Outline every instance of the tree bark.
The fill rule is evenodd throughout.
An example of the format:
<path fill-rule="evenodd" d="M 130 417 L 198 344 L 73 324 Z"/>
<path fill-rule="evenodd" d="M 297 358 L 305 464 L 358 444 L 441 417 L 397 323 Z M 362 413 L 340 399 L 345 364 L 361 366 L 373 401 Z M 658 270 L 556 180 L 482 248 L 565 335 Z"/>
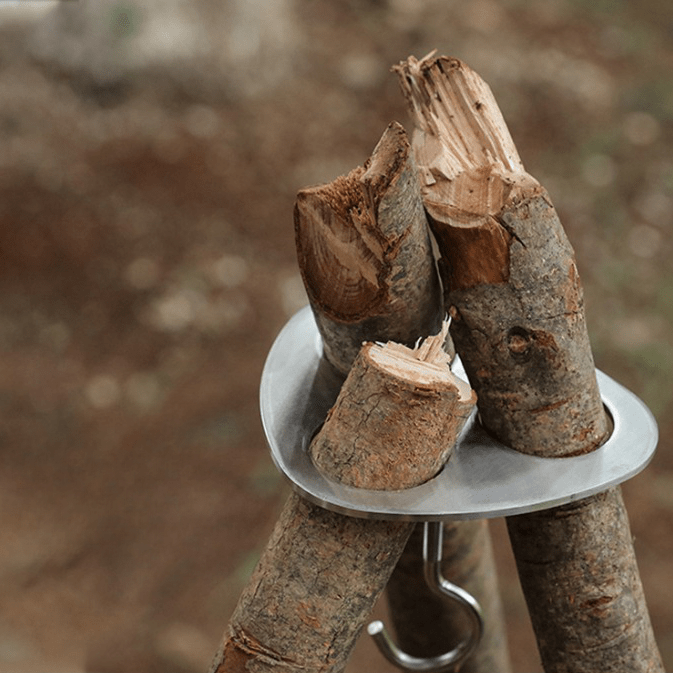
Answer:
<path fill-rule="evenodd" d="M 445 312 L 417 176 L 417 168 L 405 132 L 399 124 L 390 124 L 365 166 L 330 184 L 300 191 L 295 208 L 295 231 L 299 264 L 310 301 L 322 338 L 326 358 L 344 377 L 352 365 L 362 341 L 397 341 L 410 346 L 420 337 L 435 333 Z M 497 575 L 486 523 L 476 528 L 472 523 L 454 522 L 446 526 L 443 545 L 444 573 L 449 580 L 464 583 L 484 607 L 485 632 L 477 651 L 463 666 L 464 673 L 507 673 L 511 671 L 497 584 Z M 392 573 L 386 593 L 394 605 L 393 624 L 400 643 L 412 643 L 421 627 L 439 652 L 448 650 L 464 631 L 465 617 L 462 606 L 438 599 L 425 585 L 421 544 L 412 544 L 403 552 L 403 565 Z M 429 603 L 442 618 L 429 623 L 426 618 Z M 409 568 L 419 569 L 413 580 L 416 591 L 409 591 Z M 452 355 L 453 347 L 450 337 L 444 348 Z M 474 553 L 466 554 L 471 539 L 475 545 Z M 422 539 L 422 525 L 413 534 Z M 480 549 L 485 553 L 476 561 Z M 419 650 L 417 656 L 430 654 Z"/>
<path fill-rule="evenodd" d="M 622 498 L 621 489 L 615 488 L 571 504 L 545 511 L 508 518 L 507 523 L 523 589 L 534 626 L 545 671 L 556 673 L 600 671 L 605 673 L 660 672 L 664 670 L 650 622 L 633 548 L 627 513 Z"/>
<path fill-rule="evenodd" d="M 265 550 L 233 613 L 221 647 L 211 667 L 211 673 L 305 673 L 309 671 L 335 673 L 344 669 L 359 634 L 399 557 L 414 525 L 404 522 L 367 521 L 344 516 L 318 507 L 294 494 L 288 499 Z"/>
<path fill-rule="evenodd" d="M 388 127 L 365 165 L 328 184 L 301 190 L 298 194 L 295 207 L 295 236 L 299 267 L 323 342 L 325 356 L 345 377 L 364 341 L 393 341 L 412 346 L 418 339 L 439 332 L 443 318 L 442 296 L 416 176 L 416 168 L 404 129 L 394 122 Z"/>
<path fill-rule="evenodd" d="M 309 671 L 332 672 L 343 671 L 358 636 L 385 585 L 413 529 L 414 523 L 361 520 L 330 512 L 292 495 L 288 500 L 270 540 L 232 616 L 224 641 L 211 669 L 212 673 L 305 673 Z M 366 345 L 339 393 L 334 413 L 330 414 L 312 444 L 315 458 L 328 446 L 330 477 L 336 480 L 358 473 L 358 486 L 395 489 L 420 484 L 435 475 L 438 460 L 446 459 L 446 444 L 452 447 L 476 400 L 471 389 L 452 374 L 442 349 L 445 333 L 429 340 L 432 348 L 411 350 L 403 347 Z M 393 458 L 388 464 L 383 460 L 377 473 L 367 472 L 366 465 L 372 454 L 383 454 L 378 424 L 364 419 L 351 423 L 351 402 L 371 400 L 373 394 L 381 408 L 394 408 L 396 413 L 387 421 L 398 443 L 392 447 Z M 420 467 L 411 479 L 399 479 L 399 457 L 422 446 L 425 454 L 417 456 Z M 426 406 L 428 398 L 433 400 L 434 415 L 426 415 L 411 434 L 406 426 L 409 413 L 413 417 L 419 406 Z M 375 404 L 370 409 L 370 415 L 376 415 Z M 435 441 L 440 434 L 445 441 Z"/>
<path fill-rule="evenodd" d="M 424 354 L 390 342 L 385 348 L 369 342 L 363 346 L 335 404 L 330 411 L 323 427 L 311 444 L 310 450 L 314 463 L 324 475 L 350 486 L 375 490 L 395 490 L 409 488 L 424 482 L 437 474 L 448 460 L 456 437 L 474 408 L 476 397 L 468 385 L 450 373 L 450 359 L 442 349 L 446 331 L 433 338 L 437 348 Z M 345 447 L 345 436 L 353 440 L 350 447 Z"/>
<path fill-rule="evenodd" d="M 457 60 L 429 56 L 419 62 L 412 58 L 397 68 L 417 126 L 414 143 L 430 225 L 439 244 L 446 303 L 452 318 L 451 332 L 471 383 L 478 395 L 480 419 L 493 435 L 516 450 L 547 457 L 571 456 L 595 450 L 609 435 L 609 427 L 598 390 L 584 314 L 582 291 L 573 252 L 546 191 L 525 171 L 491 91 L 476 73 Z M 508 519 L 508 530 L 546 673 L 645 672 L 663 671 L 646 608 L 620 489 L 614 489 L 579 503 Z"/>

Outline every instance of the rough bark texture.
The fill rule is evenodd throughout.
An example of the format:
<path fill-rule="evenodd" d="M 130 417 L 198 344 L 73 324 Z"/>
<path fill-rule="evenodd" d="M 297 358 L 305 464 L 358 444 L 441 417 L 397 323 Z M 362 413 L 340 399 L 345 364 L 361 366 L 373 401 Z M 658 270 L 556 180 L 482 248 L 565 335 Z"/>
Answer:
<path fill-rule="evenodd" d="M 502 607 L 494 565 L 492 544 L 487 522 L 482 520 L 449 522 L 444 525 L 444 537 L 442 571 L 444 576 L 473 595 L 479 602 L 488 617 L 480 646 L 461 666 L 460 673 L 510 673 L 511 669 L 508 652 Z M 462 610 L 447 611 L 444 601 L 431 591 L 423 578 L 422 550 L 423 528 L 417 525 L 388 584 L 387 594 L 391 617 L 398 645 L 409 654 L 422 657 L 439 655 L 454 647 L 467 636 L 465 614 Z"/>
<path fill-rule="evenodd" d="M 422 192 L 442 257 L 441 269 L 456 347 L 479 398 L 480 419 L 496 437 L 516 450 L 548 457 L 570 456 L 595 450 L 608 435 L 608 425 L 596 384 L 594 366 L 586 329 L 581 288 L 572 251 L 546 192 L 525 172 L 493 96 L 478 75 L 458 60 L 430 56 L 419 62 L 412 58 L 397 69 L 418 129 L 413 141 L 422 180 Z M 652 633 L 620 491 L 616 489 L 569 506 L 508 519 L 512 545 L 546 673 L 594 673 L 598 671 L 659 672 L 664 669 Z"/>
<path fill-rule="evenodd" d="M 492 247 L 497 248 L 501 239 L 508 238 L 508 252 L 502 281 L 466 279 L 461 272 L 460 251 L 473 247 L 470 238 L 462 235 L 465 229 L 445 226 L 435 219 L 433 223 L 441 250 L 445 251 L 452 334 L 469 378 L 479 395 L 481 420 L 488 429 L 506 444 L 522 452 L 546 456 L 568 456 L 588 452 L 598 447 L 607 438 L 608 426 L 598 390 L 593 359 L 585 321 L 582 292 L 572 250 L 549 198 L 541 188 L 534 188 L 509 201 L 499 213 L 498 240 Z"/>
<path fill-rule="evenodd" d="M 283 673 L 336 672 L 344 669 L 359 634 L 399 557 L 413 526 L 409 523 L 360 520 L 330 512 L 292 495 L 287 502 L 261 559 L 240 599 L 232 617 L 221 648 L 211 669 L 212 673 Z"/>
<path fill-rule="evenodd" d="M 299 264 L 313 311 L 321 333 L 326 356 L 344 377 L 349 370 L 363 341 L 397 341 L 410 345 L 417 337 L 434 334 L 445 313 L 417 177 L 417 170 L 406 135 L 400 125 L 392 124 L 379 142 L 368 164 L 331 184 L 299 192 L 295 211 L 295 229 Z M 425 593 L 402 593 L 396 604 L 409 620 L 396 619 L 397 634 L 415 633 L 419 616 L 425 614 Z M 432 627 L 435 641 L 449 645 L 455 637 L 453 630 L 445 630 L 464 618 L 463 609 L 452 602 L 443 602 L 440 610 L 445 617 Z M 499 639 L 491 640 L 489 635 L 502 632 L 501 612 L 484 610 L 486 632 L 479 649 L 499 651 L 497 659 L 504 663 L 508 658 L 505 642 Z M 496 571 L 492 556 L 486 555 L 477 566 L 483 577 L 473 580 L 477 584 L 496 583 Z M 444 555 L 455 559 L 446 577 L 464 575 L 457 559 L 462 557 L 451 548 L 452 533 L 444 536 Z M 389 591 L 394 592 L 407 581 L 405 572 L 395 570 L 389 582 Z M 422 550 L 414 544 L 404 555 L 417 566 L 422 568 Z M 373 254 L 371 240 L 387 240 L 384 254 Z M 470 525 L 461 523 L 452 524 L 449 531 Z M 474 673 L 491 673 L 491 668 L 474 669 Z M 448 339 L 445 349 L 453 353 L 452 341 Z M 364 205 L 370 207 L 367 218 L 363 218 Z M 509 666 L 502 665 L 501 671 L 507 673 Z M 416 581 L 424 582 L 421 572 Z M 370 282 L 375 275 L 377 286 Z"/>
<path fill-rule="evenodd" d="M 321 472 L 334 480 L 359 488 L 387 490 L 408 488 L 422 483 L 435 476 L 448 460 L 456 438 L 476 404 L 476 397 L 470 387 L 451 373 L 449 359 L 442 349 L 446 335 L 445 331 L 413 350 L 390 342 L 385 346 L 369 343 L 362 348 L 322 428 L 313 441 L 310 448 L 313 461 Z M 434 340 L 435 348 L 427 350 L 423 347 Z M 346 438 L 352 440 L 350 446 L 346 445 Z"/>
<path fill-rule="evenodd" d="M 361 520 L 326 511 L 293 495 L 288 501 L 264 553 L 232 616 L 224 641 L 211 670 L 218 673 L 304 672 L 309 671 L 334 672 L 343 670 L 360 631 L 383 590 L 415 524 Z M 445 330 L 413 350 L 392 343 L 384 347 L 367 344 L 342 389 L 335 414 L 331 412 L 314 441 L 314 453 L 328 446 L 332 478 L 358 476 L 348 482 L 366 488 L 395 490 L 422 483 L 436 474 L 438 454 L 446 457 L 445 445 L 451 449 L 476 400 L 472 391 L 465 383 L 456 381 L 449 368 L 449 359 L 442 349 L 446 336 Z M 386 419 L 397 446 L 383 444 L 386 438 L 377 436 L 378 423 L 359 416 L 354 423 L 350 417 L 359 413 L 342 400 L 366 400 L 374 388 L 381 408 L 395 407 L 395 413 Z M 400 456 L 413 454 L 418 462 L 412 477 L 399 467 L 399 460 L 381 461 L 374 473 L 365 469 L 374 455 L 383 455 L 389 447 Z M 435 423 L 426 415 L 410 433 L 406 424 L 434 393 L 436 400 L 433 409 L 444 426 L 440 429 L 444 442 L 437 442 Z M 445 419 L 457 419 L 446 427 Z"/>
<path fill-rule="evenodd" d="M 549 673 L 605 673 L 660 672 L 664 670 L 653 634 L 635 559 L 627 514 L 619 487 L 598 495 L 551 510 L 509 518 L 507 522 L 521 582 L 534 626 L 545 671 Z"/>
<path fill-rule="evenodd" d="M 583 296 L 573 252 L 546 191 L 525 171 L 491 92 L 476 74 L 456 59 L 432 59 L 420 62 L 411 61 L 401 67 L 403 87 L 412 104 L 418 129 L 414 138 L 430 224 L 439 246 L 446 305 L 452 318 L 451 333 L 470 381 L 478 395 L 482 423 L 504 443 L 522 452 L 551 456 L 572 455 L 593 450 L 607 437 L 608 427 L 599 394 L 584 315 Z"/>
<path fill-rule="evenodd" d="M 345 376 L 364 341 L 390 340 L 412 346 L 418 339 L 439 332 L 443 316 L 441 292 L 416 175 L 416 169 L 405 132 L 399 124 L 393 123 L 388 127 L 367 163 L 329 184 L 299 191 L 295 207 L 295 232 L 298 261 L 312 308 L 321 334 L 327 359 Z"/>

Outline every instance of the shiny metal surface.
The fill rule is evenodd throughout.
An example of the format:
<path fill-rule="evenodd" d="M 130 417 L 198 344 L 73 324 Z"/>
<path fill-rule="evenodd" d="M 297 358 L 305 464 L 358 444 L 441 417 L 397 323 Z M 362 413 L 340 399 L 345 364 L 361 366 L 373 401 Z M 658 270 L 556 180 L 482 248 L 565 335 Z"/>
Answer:
<path fill-rule="evenodd" d="M 492 439 L 473 418 L 468 422 L 447 465 L 435 478 L 422 485 L 401 491 L 389 492 L 352 488 L 328 480 L 314 467 L 306 448 L 337 396 L 340 382 L 331 377 L 324 367 L 320 337 L 310 308 L 306 307 L 292 317 L 279 334 L 269 353 L 261 378 L 260 403 L 262 420 L 274 462 L 298 492 L 311 501 L 328 509 L 363 518 L 436 521 L 448 519 L 488 518 L 513 515 L 561 505 L 605 490 L 634 476 L 650 462 L 657 444 L 658 431 L 655 419 L 642 400 L 599 370 L 597 376 L 603 401 L 614 422 L 614 432 L 604 445 L 590 454 L 568 458 L 542 458 L 519 453 Z M 465 374 L 458 360 L 454 366 L 455 373 L 465 379 Z"/>
<path fill-rule="evenodd" d="M 424 572 L 426 582 L 433 592 L 443 598 L 458 602 L 463 607 L 470 629 L 466 638 L 450 651 L 430 657 L 419 657 L 407 654 L 396 645 L 379 619 L 368 624 L 368 632 L 385 658 L 391 663 L 401 669 L 413 673 L 439 673 L 458 670 L 461 664 L 468 659 L 479 643 L 483 635 L 484 627 L 483 611 L 477 600 L 468 592 L 444 578 L 441 570 L 443 550 L 443 524 L 439 522 L 425 522 L 424 527 L 423 552 Z"/>

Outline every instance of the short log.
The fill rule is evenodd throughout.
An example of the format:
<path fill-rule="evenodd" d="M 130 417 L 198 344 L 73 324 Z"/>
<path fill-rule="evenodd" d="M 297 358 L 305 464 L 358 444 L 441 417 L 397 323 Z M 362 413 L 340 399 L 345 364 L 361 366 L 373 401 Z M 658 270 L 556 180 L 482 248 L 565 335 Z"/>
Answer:
<path fill-rule="evenodd" d="M 307 671 L 336 672 L 344 669 L 358 636 L 398 560 L 413 529 L 414 523 L 363 520 L 332 513 L 292 495 L 286 504 L 263 555 L 239 601 L 210 672 L 215 673 L 303 673 Z M 442 429 L 443 441 L 438 443 L 431 419 L 417 424 L 413 434 L 406 430 L 408 413 L 413 417 L 419 398 L 424 406 L 427 396 L 435 396 L 434 410 L 440 419 L 467 419 L 475 401 L 472 390 L 452 374 L 442 348 L 446 333 L 441 333 L 412 351 L 400 345 L 364 346 L 365 355 L 355 361 L 354 374 L 347 378 L 337 400 L 337 411 L 329 415 L 313 443 L 314 456 L 328 445 L 332 478 L 338 479 L 340 473 L 357 476 L 357 483 L 366 489 L 383 485 L 393 490 L 419 484 L 434 476 L 442 459 L 453 445 L 463 424 L 459 420 Z M 399 442 L 392 452 L 413 453 L 417 461 L 410 479 L 397 460 L 380 460 L 380 472 L 371 473 L 366 465 L 373 453 L 383 457 L 388 447 L 372 431 L 366 419 L 350 422 L 347 400 L 362 399 L 374 388 L 378 389 L 380 407 L 395 407 L 397 413 L 388 421 Z M 366 436 L 367 449 L 361 451 L 359 438 Z"/>
<path fill-rule="evenodd" d="M 412 58 L 398 70 L 417 125 L 414 141 L 429 221 L 442 255 L 440 262 L 446 303 L 452 319 L 451 331 L 470 381 L 479 396 L 481 421 L 505 444 L 522 452 L 550 456 L 564 456 L 591 451 L 605 440 L 609 429 L 600 399 L 584 313 L 583 294 L 573 252 L 546 190 L 526 172 L 491 91 L 476 73 L 456 59 L 433 58 L 419 62 Z"/>
<path fill-rule="evenodd" d="M 323 474 L 337 481 L 354 487 L 375 490 L 400 490 L 420 484 L 435 476 L 448 460 L 453 446 L 449 438 L 456 438 L 476 404 L 476 397 L 468 384 L 451 374 L 449 357 L 442 348 L 446 335 L 446 330 L 436 337 L 426 340 L 423 345 L 434 341 L 434 347 L 423 351 L 392 343 L 384 345 L 368 343 L 363 346 L 322 429 L 309 447 L 314 463 Z M 345 446 L 345 436 L 352 439 L 350 447 Z"/>
<path fill-rule="evenodd" d="M 404 128 L 393 122 L 386 130 L 366 164 L 330 183 L 298 191 L 295 207 L 295 237 L 299 267 L 323 342 L 326 357 L 345 377 L 364 341 L 393 341 L 412 346 L 418 339 L 438 332 L 444 318 L 441 291 L 418 185 L 415 165 Z"/>

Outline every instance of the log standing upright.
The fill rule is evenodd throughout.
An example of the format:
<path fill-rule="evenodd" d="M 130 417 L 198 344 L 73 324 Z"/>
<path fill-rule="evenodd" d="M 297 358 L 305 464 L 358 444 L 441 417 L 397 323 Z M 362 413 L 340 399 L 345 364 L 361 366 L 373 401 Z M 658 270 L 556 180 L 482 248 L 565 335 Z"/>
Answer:
<path fill-rule="evenodd" d="M 419 61 L 411 58 L 397 68 L 417 128 L 413 144 L 419 165 L 424 202 L 441 252 L 445 296 L 453 320 L 451 334 L 478 398 L 481 421 L 501 441 L 519 451 L 549 457 L 573 456 L 597 449 L 610 432 L 598 390 L 584 316 L 582 292 L 573 253 L 546 191 L 525 171 L 491 91 L 479 76 L 458 60 L 429 56 Z M 546 673 L 661 672 L 663 668 L 650 623 L 620 490 L 616 488 L 569 505 L 507 519 L 512 545 Z"/>

